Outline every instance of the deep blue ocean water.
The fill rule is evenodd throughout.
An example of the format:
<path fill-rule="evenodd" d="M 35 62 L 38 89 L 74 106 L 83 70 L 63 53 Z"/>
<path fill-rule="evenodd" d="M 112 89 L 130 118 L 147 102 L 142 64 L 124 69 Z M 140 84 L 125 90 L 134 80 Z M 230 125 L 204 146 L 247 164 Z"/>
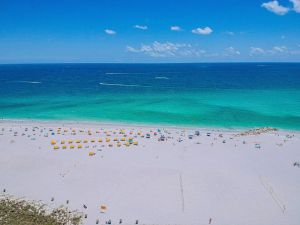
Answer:
<path fill-rule="evenodd" d="M 249 127 L 268 126 L 300 130 L 300 63 L 202 63 L 200 64 L 50 64 L 0 65 L 0 117 L 6 119 L 34 119 L 57 120 L 85 120 L 150 124 L 161 124 L 190 126 L 233 127 Z"/>

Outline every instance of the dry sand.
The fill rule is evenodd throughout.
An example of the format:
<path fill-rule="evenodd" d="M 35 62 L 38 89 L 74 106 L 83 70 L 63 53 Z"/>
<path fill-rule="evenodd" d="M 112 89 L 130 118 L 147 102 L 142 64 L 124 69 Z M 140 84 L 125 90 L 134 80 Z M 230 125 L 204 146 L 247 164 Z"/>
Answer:
<path fill-rule="evenodd" d="M 199 225 L 203 224 L 236 225 L 300 225 L 300 167 L 292 165 L 300 160 L 300 133 L 293 131 L 272 131 L 257 135 L 237 136 L 238 130 L 226 130 L 185 128 L 175 128 L 87 123 L 45 122 L 35 121 L 1 121 L 0 126 L 0 190 L 6 189 L 9 194 L 33 200 L 41 200 L 51 206 L 56 207 L 69 201 L 68 207 L 84 212 L 87 216 L 83 224 L 96 224 L 97 219 L 103 224 L 110 219 L 113 224 L 118 224 L 121 218 L 123 224 L 135 224 L 137 219 L 139 224 L 180 224 Z M 127 148 L 121 140 L 119 148 L 113 138 L 121 139 L 124 133 L 139 145 L 130 144 Z M 72 150 L 67 140 L 85 140 L 89 143 L 72 143 L 76 147 Z M 189 140 L 188 134 L 194 134 L 195 130 L 200 131 L 200 136 L 193 135 Z M 166 141 L 157 141 L 162 134 L 166 137 Z M 55 140 L 58 144 L 52 145 L 50 140 Z M 142 137 L 149 132 L 150 138 Z M 95 156 L 89 156 L 89 152 L 94 152 Z M 106 142 L 107 134 L 111 140 Z M 76 148 L 81 144 L 83 149 Z M 114 147 L 108 147 L 111 142 Z M 56 145 L 60 148 L 54 151 Z M 61 149 L 66 144 L 67 149 Z M 101 205 L 107 208 L 101 210 Z M 103 143 L 97 141 L 102 138 Z M 67 142 L 61 145 L 62 140 Z"/>

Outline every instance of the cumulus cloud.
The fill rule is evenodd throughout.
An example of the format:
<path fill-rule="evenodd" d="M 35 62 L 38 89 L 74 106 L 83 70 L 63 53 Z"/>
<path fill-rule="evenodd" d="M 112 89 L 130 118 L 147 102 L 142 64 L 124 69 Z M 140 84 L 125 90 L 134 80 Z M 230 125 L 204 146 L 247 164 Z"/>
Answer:
<path fill-rule="evenodd" d="M 104 32 L 107 34 L 111 35 L 115 35 L 117 33 L 113 30 L 109 29 L 105 29 Z"/>
<path fill-rule="evenodd" d="M 225 49 L 225 55 L 229 56 L 230 55 L 240 55 L 241 54 L 240 51 L 237 50 L 233 47 L 231 46 Z"/>
<path fill-rule="evenodd" d="M 265 50 L 261 48 L 257 47 L 250 47 L 250 55 L 254 55 L 265 54 Z"/>
<path fill-rule="evenodd" d="M 281 6 L 277 0 L 272 0 L 274 1 L 267 2 L 262 4 L 261 7 L 265 8 L 270 11 L 278 15 L 285 15 L 290 9 L 287 7 Z M 300 1 L 298 0 L 290 0 L 293 1 Z"/>
<path fill-rule="evenodd" d="M 287 47 L 285 46 L 274 46 L 272 50 L 273 50 L 274 53 L 287 53 L 288 51 Z"/>
<path fill-rule="evenodd" d="M 293 10 L 298 13 L 300 13 L 300 0 L 291 0 L 289 1 L 293 3 Z"/>
<path fill-rule="evenodd" d="M 147 30 L 149 28 L 145 25 L 135 25 L 134 28 L 143 30 Z"/>
<path fill-rule="evenodd" d="M 131 46 L 127 46 L 126 49 L 128 52 L 139 53 L 143 53 L 150 56 L 155 57 L 165 57 L 184 56 L 200 56 L 200 55 L 205 53 L 205 51 L 203 50 L 197 50 L 192 47 L 192 45 L 183 43 L 175 43 L 167 42 L 163 43 L 156 41 L 149 45 L 141 44 L 140 48 L 135 48 Z"/>
<path fill-rule="evenodd" d="M 192 33 L 203 35 L 207 35 L 212 33 L 213 31 L 210 27 L 206 27 L 204 28 L 197 28 L 192 30 Z"/>
<path fill-rule="evenodd" d="M 181 27 L 177 26 L 172 26 L 171 25 L 170 30 L 175 31 L 181 31 Z"/>

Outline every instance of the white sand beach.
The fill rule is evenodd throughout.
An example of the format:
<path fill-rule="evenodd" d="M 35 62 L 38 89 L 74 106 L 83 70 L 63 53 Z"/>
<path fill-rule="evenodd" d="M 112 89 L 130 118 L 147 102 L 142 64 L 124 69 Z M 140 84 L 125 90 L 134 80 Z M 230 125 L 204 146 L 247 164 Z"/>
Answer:
<path fill-rule="evenodd" d="M 204 224 L 227 225 L 300 225 L 300 132 L 282 130 L 240 134 L 240 130 L 228 130 L 143 126 L 91 123 L 24 121 L 0 121 L 0 190 L 20 198 L 41 201 L 54 207 L 64 204 L 72 209 L 76 209 L 87 215 L 83 224 L 103 224 L 110 220 L 112 224 L 155 224 L 160 225 L 171 224 L 200 225 Z"/>

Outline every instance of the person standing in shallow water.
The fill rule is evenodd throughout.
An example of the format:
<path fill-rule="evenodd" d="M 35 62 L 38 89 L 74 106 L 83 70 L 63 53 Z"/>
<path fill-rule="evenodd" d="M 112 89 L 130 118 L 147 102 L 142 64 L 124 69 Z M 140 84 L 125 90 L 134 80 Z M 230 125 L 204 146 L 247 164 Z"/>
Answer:
<path fill-rule="evenodd" d="M 211 224 L 212 220 L 212 218 L 209 219 L 209 224 Z"/>

